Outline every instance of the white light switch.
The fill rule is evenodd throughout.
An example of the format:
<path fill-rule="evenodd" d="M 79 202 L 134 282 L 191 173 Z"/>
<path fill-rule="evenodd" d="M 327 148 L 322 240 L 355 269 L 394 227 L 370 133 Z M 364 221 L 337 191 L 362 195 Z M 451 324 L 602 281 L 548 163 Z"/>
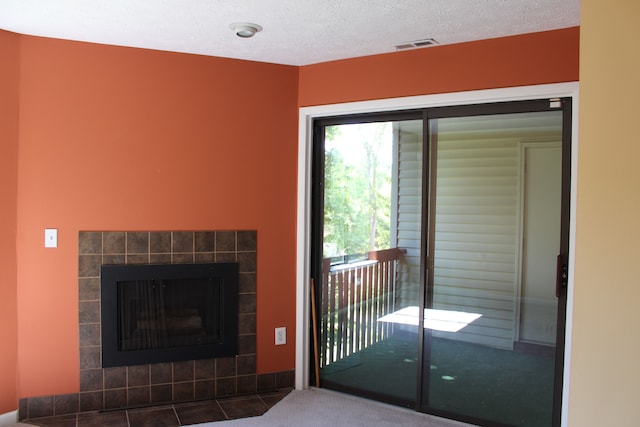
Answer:
<path fill-rule="evenodd" d="M 56 248 L 58 242 L 57 229 L 45 229 L 45 248 Z"/>

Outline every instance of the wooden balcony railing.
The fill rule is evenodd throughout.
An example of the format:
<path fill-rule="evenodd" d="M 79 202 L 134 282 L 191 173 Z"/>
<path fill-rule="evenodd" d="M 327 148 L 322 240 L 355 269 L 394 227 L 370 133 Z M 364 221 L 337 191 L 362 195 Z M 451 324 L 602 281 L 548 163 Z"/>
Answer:
<path fill-rule="evenodd" d="M 360 351 L 384 339 L 389 335 L 391 326 L 385 322 L 378 322 L 379 318 L 394 311 L 394 301 L 397 261 L 405 251 L 398 248 L 369 252 L 367 260 L 349 264 L 331 265 L 329 258 L 323 260 L 323 277 L 321 289 L 320 322 L 320 366 L 324 367 Z"/>

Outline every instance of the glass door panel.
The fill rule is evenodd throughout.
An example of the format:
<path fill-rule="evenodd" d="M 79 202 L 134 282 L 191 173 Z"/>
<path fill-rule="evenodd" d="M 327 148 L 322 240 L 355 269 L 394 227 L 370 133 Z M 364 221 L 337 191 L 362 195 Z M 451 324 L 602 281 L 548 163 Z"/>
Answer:
<path fill-rule="evenodd" d="M 320 378 L 323 386 L 414 407 L 417 400 L 419 339 L 418 328 L 421 282 L 420 247 L 422 200 L 422 119 L 319 126 L 322 143 L 322 169 L 322 262 L 318 279 L 319 352 Z"/>
<path fill-rule="evenodd" d="M 424 327 L 424 359 L 421 407 L 428 412 L 448 414 L 484 425 L 535 426 L 552 426 L 558 307 L 556 292 L 556 258 L 560 251 L 561 213 L 563 112 L 551 111 L 442 118 L 429 120 L 431 183 L 428 284 L 425 300 Z"/>

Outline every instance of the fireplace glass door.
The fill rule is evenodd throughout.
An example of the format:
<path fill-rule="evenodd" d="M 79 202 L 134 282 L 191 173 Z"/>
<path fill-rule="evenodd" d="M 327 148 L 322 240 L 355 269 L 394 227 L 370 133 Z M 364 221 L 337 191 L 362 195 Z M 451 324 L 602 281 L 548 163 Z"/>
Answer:
<path fill-rule="evenodd" d="M 124 366 L 232 356 L 237 355 L 238 331 L 238 263 L 203 263 L 196 264 L 102 265 L 101 272 L 102 367 Z"/>
<path fill-rule="evenodd" d="M 189 279 L 179 280 L 142 280 L 118 282 L 118 347 L 120 351 L 145 350 L 220 343 L 223 339 L 222 332 L 222 311 L 211 307 L 220 307 L 222 289 L 219 277 L 208 280 Z"/>

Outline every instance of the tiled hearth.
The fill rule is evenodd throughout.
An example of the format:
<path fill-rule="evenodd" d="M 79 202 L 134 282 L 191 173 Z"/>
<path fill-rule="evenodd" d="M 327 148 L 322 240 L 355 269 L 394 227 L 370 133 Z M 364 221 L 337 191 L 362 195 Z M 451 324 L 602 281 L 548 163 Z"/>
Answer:
<path fill-rule="evenodd" d="M 294 371 L 290 371 L 256 374 L 256 279 L 257 235 L 255 231 L 138 231 L 80 232 L 78 270 L 79 300 L 80 392 L 62 395 L 32 397 L 20 399 L 19 416 L 21 420 L 102 411 L 244 396 L 290 389 L 294 382 Z M 196 263 L 201 262 L 237 262 L 239 266 L 239 304 L 238 317 L 239 325 L 238 356 L 102 369 L 101 365 L 100 312 L 100 266 L 104 264 L 127 264 Z"/>
<path fill-rule="evenodd" d="M 31 425 L 46 427 L 175 427 L 258 416 L 263 414 L 288 394 L 289 390 L 283 390 L 277 392 L 261 393 L 245 396 L 156 406 L 133 409 L 98 412 L 97 411 L 37 418 L 30 419 L 23 421 Z"/>

